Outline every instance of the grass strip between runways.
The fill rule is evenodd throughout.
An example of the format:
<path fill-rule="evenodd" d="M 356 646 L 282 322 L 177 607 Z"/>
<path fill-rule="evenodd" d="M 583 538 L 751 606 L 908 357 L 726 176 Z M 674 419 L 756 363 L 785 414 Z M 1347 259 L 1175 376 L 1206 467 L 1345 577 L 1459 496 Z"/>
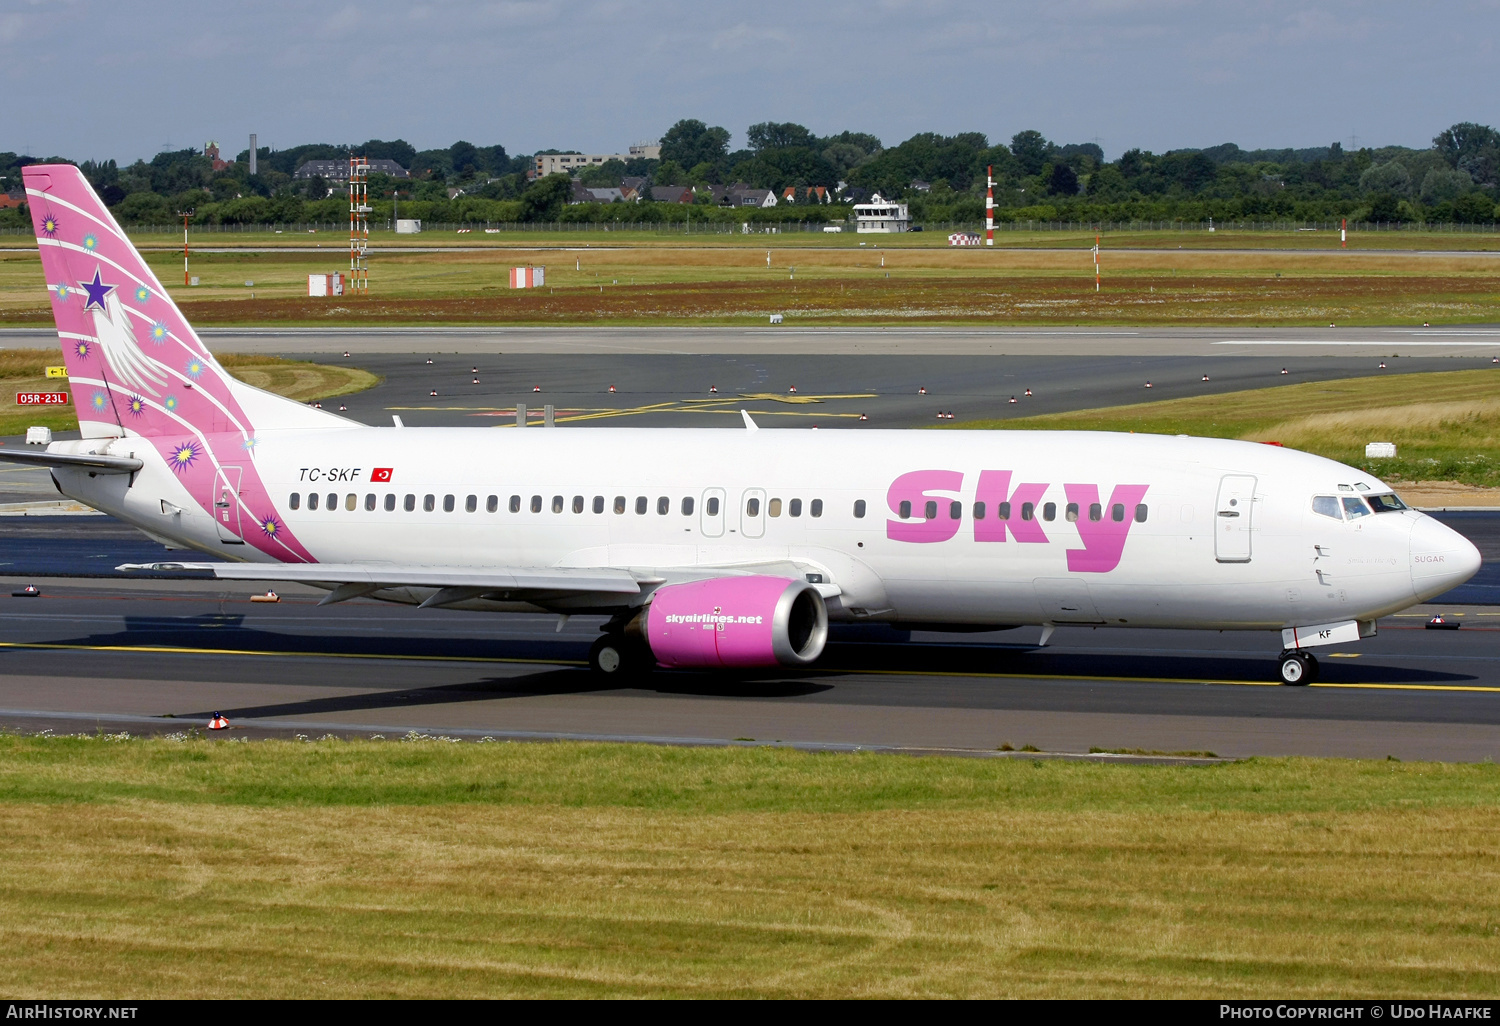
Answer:
<path fill-rule="evenodd" d="M 1110 765 L 618 745 L 153 741 L 0 736 L 0 987 L 13 996 L 709 996 L 1492 996 L 1500 990 L 1500 770 L 1495 766 L 1266 759 L 1204 767 Z"/>

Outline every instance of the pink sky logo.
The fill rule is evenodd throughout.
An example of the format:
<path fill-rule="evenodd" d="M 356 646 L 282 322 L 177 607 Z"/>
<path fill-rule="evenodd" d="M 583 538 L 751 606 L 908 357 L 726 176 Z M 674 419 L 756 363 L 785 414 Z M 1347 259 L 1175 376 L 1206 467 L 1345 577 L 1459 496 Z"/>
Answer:
<path fill-rule="evenodd" d="M 962 501 L 964 473 L 950 470 L 920 470 L 901 475 L 891 484 L 886 501 L 893 518 L 887 520 L 887 538 L 910 543 L 941 543 L 957 537 L 966 519 L 972 524 L 973 541 L 984 543 L 1003 543 L 1012 538 L 1018 543 L 1048 544 L 1047 532 L 1072 527 L 1083 546 L 1066 550 L 1068 571 L 1081 573 L 1106 573 L 1118 567 L 1132 524 L 1145 521 L 1144 498 L 1149 485 L 1115 485 L 1107 502 L 1101 500 L 1097 484 L 1063 484 L 1063 503 L 1047 499 L 1051 483 L 1012 481 L 1012 471 L 981 470 L 971 502 Z"/>

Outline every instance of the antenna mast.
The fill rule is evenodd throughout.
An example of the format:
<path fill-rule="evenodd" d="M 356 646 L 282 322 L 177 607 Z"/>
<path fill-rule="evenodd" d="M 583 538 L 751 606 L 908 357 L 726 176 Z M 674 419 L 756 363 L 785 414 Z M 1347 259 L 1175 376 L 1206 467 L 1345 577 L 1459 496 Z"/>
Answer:
<path fill-rule="evenodd" d="M 350 260 L 349 289 L 364 297 L 368 297 L 368 277 L 367 254 L 369 236 L 368 215 L 370 211 L 367 189 L 369 162 L 367 158 L 350 156 L 348 183 L 350 213 Z"/>

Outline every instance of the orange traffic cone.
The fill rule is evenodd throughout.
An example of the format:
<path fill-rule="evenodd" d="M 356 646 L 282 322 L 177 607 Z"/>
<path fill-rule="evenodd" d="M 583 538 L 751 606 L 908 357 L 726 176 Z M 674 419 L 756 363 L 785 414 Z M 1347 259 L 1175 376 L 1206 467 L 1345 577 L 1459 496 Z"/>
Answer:
<path fill-rule="evenodd" d="M 214 731 L 226 730 L 229 729 L 229 722 L 221 713 L 216 711 L 208 724 L 208 729 Z"/>

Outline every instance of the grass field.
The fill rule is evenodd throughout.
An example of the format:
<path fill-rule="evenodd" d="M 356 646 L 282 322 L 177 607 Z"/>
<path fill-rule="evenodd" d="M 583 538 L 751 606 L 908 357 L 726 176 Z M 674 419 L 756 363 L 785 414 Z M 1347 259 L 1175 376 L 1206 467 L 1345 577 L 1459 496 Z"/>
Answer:
<path fill-rule="evenodd" d="M 454 324 L 665 324 L 687 319 L 703 324 L 756 324 L 775 312 L 802 324 L 1018 324 L 1253 325 L 1473 323 L 1500 320 L 1500 256 L 1465 253 L 1215 249 L 1110 250 L 1103 254 L 1104 289 L 1095 293 L 1090 238 L 1049 240 L 1054 249 L 960 249 L 868 239 L 812 248 L 786 244 L 783 235 L 723 244 L 688 242 L 618 245 L 602 233 L 567 238 L 568 249 L 493 246 L 472 252 L 418 252 L 406 247 L 377 250 L 371 258 L 370 298 L 310 299 L 305 295 L 307 274 L 347 268 L 347 250 L 330 238 L 325 252 L 292 250 L 199 252 L 192 259 L 200 287 L 178 287 L 180 255 L 167 249 L 146 256 L 194 323 L 227 325 Z M 0 251 L 0 325 L 50 325 L 51 317 L 34 249 Z M 507 269 L 525 262 L 547 266 L 546 289 L 510 290 Z"/>
<path fill-rule="evenodd" d="M 1500 771 L 1494 766 L 1275 760 L 1192 768 L 571 744 L 133 741 L 22 738 L 0 737 L 0 988 L 16 999 L 105 994 L 117 997 L 751 996 L 1180 997 L 1485 996 L 1500 992 Z"/>
<path fill-rule="evenodd" d="M 738 225 L 718 226 L 708 232 L 697 222 L 690 232 L 679 227 L 651 230 L 584 228 L 556 230 L 482 232 L 429 231 L 416 235 L 397 235 L 380 227 L 371 229 L 371 243 L 378 248 L 568 248 L 588 246 L 762 248 L 770 241 L 778 248 L 858 248 L 860 242 L 892 249 L 948 249 L 948 229 L 887 235 L 859 234 L 848 226 L 839 234 L 800 230 L 740 232 Z M 1398 230 L 1350 230 L 1348 247 L 1341 247 L 1337 230 L 1241 230 L 1221 228 L 1212 233 L 1200 229 L 1117 230 L 1099 232 L 1108 247 L 1116 249 L 1302 250 L 1500 252 L 1500 228 L 1483 231 Z M 294 247 L 319 244 L 336 251 L 348 239 L 342 228 L 313 232 L 263 230 L 192 232 L 192 249 Z M 1096 232 L 1089 228 L 1045 229 L 1007 229 L 1002 226 L 995 231 L 995 249 L 1048 249 L 1092 246 Z M 182 233 L 131 231 L 130 237 L 138 247 L 181 251 Z M 35 250 L 34 241 L 28 233 L 0 235 L 0 249 Z"/>
<path fill-rule="evenodd" d="M 1313 382 L 1240 392 L 1015 419 L 971 422 L 953 427 L 970 429 L 1113 430 L 1274 441 L 1362 468 L 1390 482 L 1455 481 L 1482 487 L 1500 487 L 1500 368 Z M 1363 449 L 1370 440 L 1395 442 L 1399 456 L 1394 459 L 1366 460 Z"/>
<path fill-rule="evenodd" d="M 322 365 L 264 355 L 216 354 L 216 359 L 237 377 L 252 385 L 304 402 L 346 395 L 372 387 L 381 380 L 374 374 L 352 367 Z M 76 411 L 72 405 L 57 407 L 19 407 L 15 401 L 17 393 L 37 391 L 67 391 L 67 380 L 45 378 L 46 365 L 62 365 L 62 353 L 57 350 L 27 349 L 0 350 L 0 427 L 0 435 L 20 434 L 29 426 L 45 426 L 55 430 L 78 430 Z"/>

